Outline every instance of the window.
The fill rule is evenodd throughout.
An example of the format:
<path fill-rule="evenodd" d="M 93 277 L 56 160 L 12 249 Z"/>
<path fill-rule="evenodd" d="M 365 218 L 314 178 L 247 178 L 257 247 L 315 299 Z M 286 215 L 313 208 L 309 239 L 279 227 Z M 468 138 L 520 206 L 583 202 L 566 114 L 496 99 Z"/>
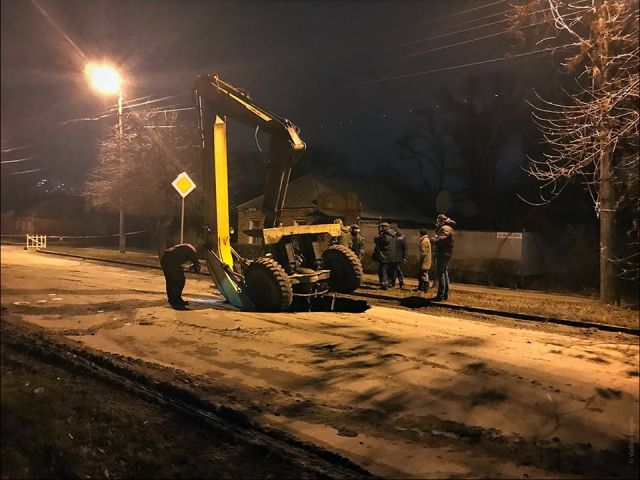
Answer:
<path fill-rule="evenodd" d="M 257 229 L 261 228 L 261 221 L 256 219 L 250 219 L 249 222 L 249 230 Z M 249 244 L 260 244 L 262 243 L 260 238 L 249 236 Z"/>

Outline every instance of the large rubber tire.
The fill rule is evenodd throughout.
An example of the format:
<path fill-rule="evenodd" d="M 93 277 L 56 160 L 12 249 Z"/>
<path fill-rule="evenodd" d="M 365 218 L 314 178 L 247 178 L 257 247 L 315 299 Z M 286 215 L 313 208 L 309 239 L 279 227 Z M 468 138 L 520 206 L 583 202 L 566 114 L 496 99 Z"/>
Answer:
<path fill-rule="evenodd" d="M 329 281 L 330 290 L 340 293 L 351 293 L 360 287 L 363 275 L 363 271 L 361 263 L 357 255 L 348 247 L 341 245 L 333 245 L 322 253 L 323 268 L 331 270 L 331 275 Z"/>
<path fill-rule="evenodd" d="M 286 311 L 291 305 L 293 298 L 292 286 L 286 273 L 278 262 L 271 258 L 266 257 L 262 257 L 251 263 L 246 269 L 245 274 L 245 281 L 248 295 L 251 300 L 259 311 L 274 312 Z"/>

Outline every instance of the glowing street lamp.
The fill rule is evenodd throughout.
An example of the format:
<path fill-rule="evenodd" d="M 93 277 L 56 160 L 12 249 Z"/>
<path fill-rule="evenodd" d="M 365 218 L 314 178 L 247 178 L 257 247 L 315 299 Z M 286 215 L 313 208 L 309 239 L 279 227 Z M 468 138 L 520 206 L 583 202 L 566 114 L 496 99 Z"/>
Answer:
<path fill-rule="evenodd" d="M 109 94 L 121 93 L 121 88 L 122 80 L 120 74 L 112 67 L 108 65 L 91 62 L 85 67 L 85 71 L 91 82 L 93 88 L 100 93 Z"/>
<path fill-rule="evenodd" d="M 116 69 L 107 64 L 99 64 L 91 61 L 85 68 L 85 72 L 91 84 L 93 89 L 103 94 L 118 94 L 118 117 L 119 135 L 122 136 L 123 132 L 123 122 L 122 105 L 123 101 L 122 88 L 122 78 Z M 126 250 L 126 242 L 124 232 L 124 204 L 122 195 L 120 196 L 119 229 L 119 251 L 123 254 Z M 120 150 L 121 164 L 122 162 L 122 151 Z"/>

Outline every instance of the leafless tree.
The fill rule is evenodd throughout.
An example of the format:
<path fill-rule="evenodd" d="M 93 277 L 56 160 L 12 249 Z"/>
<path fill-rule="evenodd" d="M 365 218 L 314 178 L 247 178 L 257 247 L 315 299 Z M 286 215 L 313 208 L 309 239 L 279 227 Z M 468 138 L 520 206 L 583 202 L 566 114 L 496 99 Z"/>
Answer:
<path fill-rule="evenodd" d="M 527 172 L 540 181 L 543 199 L 547 201 L 558 195 L 572 178 L 579 178 L 591 194 L 600 224 L 600 295 L 602 301 L 610 302 L 616 299 L 616 265 L 620 274 L 628 278 L 638 278 L 638 237 L 637 220 L 629 230 L 625 253 L 621 256 L 615 252 L 615 216 L 628 209 L 638 218 L 638 122 L 639 118 L 638 31 L 638 0 L 536 0 L 515 8 L 512 31 L 519 42 L 524 43 L 528 40 L 520 27 L 547 19 L 547 31 L 538 29 L 535 38 L 536 44 L 548 45 L 549 50 L 560 56 L 562 68 L 576 77 L 575 88 L 558 102 L 538 97 L 532 104 L 534 121 L 542 133 L 549 150 L 542 158 L 530 159 Z"/>
<path fill-rule="evenodd" d="M 446 127 L 444 122 L 442 110 L 437 105 L 432 109 L 428 108 L 418 109 L 413 112 L 417 118 L 415 126 L 406 134 L 397 140 L 396 144 L 400 151 L 400 158 L 412 163 L 425 191 L 425 198 L 429 206 L 435 205 L 436 196 L 444 188 L 448 173 L 452 168 L 454 159 Z"/>
<path fill-rule="evenodd" d="M 150 110 L 129 113 L 124 120 L 125 129 L 121 137 L 115 128 L 101 144 L 97 165 L 91 170 L 84 186 L 84 193 L 91 205 L 111 211 L 118 211 L 120 196 L 124 198 L 125 211 L 130 214 L 140 216 L 155 221 L 156 235 L 159 249 L 164 246 L 165 232 L 169 222 L 179 210 L 180 197 L 170 184 L 180 172 L 185 171 L 198 183 L 200 171 L 195 124 L 179 123 L 178 113 L 163 113 Z M 192 205 L 201 204 L 196 200 L 202 191 L 197 189 L 189 197 Z"/>

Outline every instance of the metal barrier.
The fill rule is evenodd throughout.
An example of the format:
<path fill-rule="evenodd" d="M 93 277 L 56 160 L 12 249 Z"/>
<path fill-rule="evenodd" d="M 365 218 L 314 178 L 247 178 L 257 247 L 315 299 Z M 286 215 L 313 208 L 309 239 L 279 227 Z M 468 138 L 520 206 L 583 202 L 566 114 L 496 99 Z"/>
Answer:
<path fill-rule="evenodd" d="M 39 248 L 46 249 L 47 245 L 47 235 L 32 235 L 26 234 L 26 248 L 27 250 L 31 249 L 35 249 Z"/>

